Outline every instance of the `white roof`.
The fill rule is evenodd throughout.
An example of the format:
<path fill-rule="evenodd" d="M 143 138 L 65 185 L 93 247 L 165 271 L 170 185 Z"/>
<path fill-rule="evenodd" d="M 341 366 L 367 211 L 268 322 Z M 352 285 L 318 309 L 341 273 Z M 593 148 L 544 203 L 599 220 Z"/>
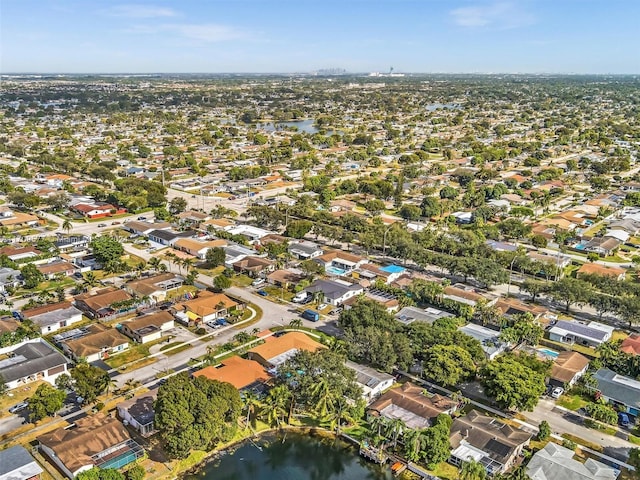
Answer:
<path fill-rule="evenodd" d="M 630 237 L 629 233 L 623 230 L 617 229 L 613 229 L 615 230 L 610 230 L 606 232 L 604 236 L 607 237 L 612 237 L 624 242 L 628 241 Z"/>
<path fill-rule="evenodd" d="M 571 450 L 556 444 L 549 442 L 545 447 L 534 455 L 527 466 L 526 472 L 531 480 L 612 480 L 616 479 L 620 472 L 602 463 L 589 459 L 583 464 L 573 459 L 574 452 Z"/>

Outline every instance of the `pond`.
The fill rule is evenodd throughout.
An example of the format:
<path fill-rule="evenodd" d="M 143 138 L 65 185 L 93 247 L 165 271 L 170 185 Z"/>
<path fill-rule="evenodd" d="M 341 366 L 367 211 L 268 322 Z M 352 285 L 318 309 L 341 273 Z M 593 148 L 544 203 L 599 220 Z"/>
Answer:
<path fill-rule="evenodd" d="M 257 128 L 268 132 L 272 132 L 278 130 L 283 130 L 290 127 L 296 127 L 299 132 L 303 132 L 311 134 L 316 134 L 319 130 L 315 126 L 315 121 L 312 119 L 304 119 L 306 120 L 272 123 L 274 122 L 262 123 L 258 123 Z"/>
<path fill-rule="evenodd" d="M 344 480 L 389 480 L 393 478 L 388 467 L 379 467 L 360 457 L 355 447 L 342 441 L 323 437 L 288 432 L 284 434 L 268 434 L 243 444 L 238 448 L 205 465 L 200 472 L 186 476 L 187 480 Z"/>

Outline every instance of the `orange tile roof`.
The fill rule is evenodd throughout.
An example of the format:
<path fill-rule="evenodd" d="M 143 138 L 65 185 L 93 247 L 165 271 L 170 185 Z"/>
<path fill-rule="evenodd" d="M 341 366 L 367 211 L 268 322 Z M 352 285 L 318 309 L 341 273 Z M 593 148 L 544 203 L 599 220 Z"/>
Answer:
<path fill-rule="evenodd" d="M 221 367 L 213 366 L 208 366 L 194 373 L 195 377 L 203 376 L 211 380 L 229 383 L 239 390 L 249 386 L 257 382 L 265 383 L 271 378 L 261 364 L 255 361 L 244 359 L 238 356 L 232 356 L 222 362 Z"/>
<path fill-rule="evenodd" d="M 192 300 L 183 302 L 175 307 L 178 308 L 182 307 L 201 317 L 210 315 L 220 310 L 217 305 L 222 304 L 224 308 L 229 309 L 239 304 L 222 293 L 213 293 L 205 290 L 200 292 L 196 298 Z"/>
<path fill-rule="evenodd" d="M 249 353 L 258 355 L 267 361 L 270 359 L 294 349 L 313 352 L 326 347 L 312 339 L 306 334 L 299 332 L 289 332 L 279 337 L 270 337 L 265 343 L 251 349 Z"/>
<path fill-rule="evenodd" d="M 617 277 L 621 275 L 625 274 L 626 270 L 619 268 L 606 266 L 594 263 L 584 263 L 577 272 L 577 274 L 593 274 L 602 276 Z"/>
<path fill-rule="evenodd" d="M 620 349 L 624 352 L 630 355 L 640 355 L 640 334 L 633 334 L 626 338 L 622 341 Z"/>

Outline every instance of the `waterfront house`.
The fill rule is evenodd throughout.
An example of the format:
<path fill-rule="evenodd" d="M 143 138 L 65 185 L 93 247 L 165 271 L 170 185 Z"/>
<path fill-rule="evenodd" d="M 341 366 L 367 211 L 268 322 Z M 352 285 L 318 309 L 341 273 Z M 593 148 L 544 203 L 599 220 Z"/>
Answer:
<path fill-rule="evenodd" d="M 532 434 L 506 424 L 494 418 L 482 414 L 476 410 L 472 410 L 466 415 L 457 417 L 453 422 L 450 432 L 450 442 L 452 449 L 448 462 L 460 468 L 465 462 L 475 461 L 481 464 L 490 476 L 505 472 L 514 465 L 526 446 L 528 446 L 532 437 Z"/>
<path fill-rule="evenodd" d="M 386 390 L 392 386 L 396 379 L 392 375 L 382 372 L 380 372 L 370 367 L 366 366 L 347 360 L 344 364 L 356 373 L 356 381 L 362 390 L 362 398 L 368 403 L 376 399 Z"/>
<path fill-rule="evenodd" d="M 154 421 L 155 417 L 154 407 L 154 403 L 157 397 L 158 390 L 157 388 L 135 396 L 127 400 L 121 402 L 116 405 L 117 412 L 119 417 L 123 422 L 125 426 L 129 425 L 145 437 L 155 433 Z"/>
<path fill-rule="evenodd" d="M 429 395 L 423 388 L 408 382 L 400 386 L 389 390 L 368 407 L 368 414 L 374 416 L 381 416 L 389 420 L 401 419 L 408 428 L 415 429 L 427 428 L 432 425 L 438 415 L 445 413 L 450 414 L 456 411 L 459 402 L 437 394 Z"/>
<path fill-rule="evenodd" d="M 229 383 L 239 390 L 262 390 L 264 385 L 272 378 L 261 363 L 253 360 L 248 360 L 236 355 L 224 360 L 218 365 L 210 365 L 193 373 L 193 377 L 204 377 L 212 380 Z"/>

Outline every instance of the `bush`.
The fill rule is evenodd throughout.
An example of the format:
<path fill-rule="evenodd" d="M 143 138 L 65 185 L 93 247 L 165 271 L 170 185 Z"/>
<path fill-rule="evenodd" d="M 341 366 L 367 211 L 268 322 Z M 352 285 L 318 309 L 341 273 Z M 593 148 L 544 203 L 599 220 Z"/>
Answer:
<path fill-rule="evenodd" d="M 575 451 L 577 447 L 577 444 L 574 442 L 570 440 L 566 439 L 564 439 L 562 445 L 564 447 L 569 449 L 573 451 Z"/>
<path fill-rule="evenodd" d="M 143 480 L 146 474 L 146 472 L 144 468 L 140 465 L 136 464 L 128 470 L 127 469 L 126 476 L 126 480 Z"/>
<path fill-rule="evenodd" d="M 197 335 L 203 335 L 207 333 L 206 329 L 202 327 L 200 327 L 196 329 L 195 332 Z"/>
<path fill-rule="evenodd" d="M 95 409 L 98 411 L 104 410 L 105 404 L 101 402 L 100 402 L 95 405 Z"/>
<path fill-rule="evenodd" d="M 549 438 L 551 433 L 551 429 L 549 424 L 548 422 L 543 420 L 539 425 L 539 431 L 537 436 L 538 440 L 543 441 Z"/>

